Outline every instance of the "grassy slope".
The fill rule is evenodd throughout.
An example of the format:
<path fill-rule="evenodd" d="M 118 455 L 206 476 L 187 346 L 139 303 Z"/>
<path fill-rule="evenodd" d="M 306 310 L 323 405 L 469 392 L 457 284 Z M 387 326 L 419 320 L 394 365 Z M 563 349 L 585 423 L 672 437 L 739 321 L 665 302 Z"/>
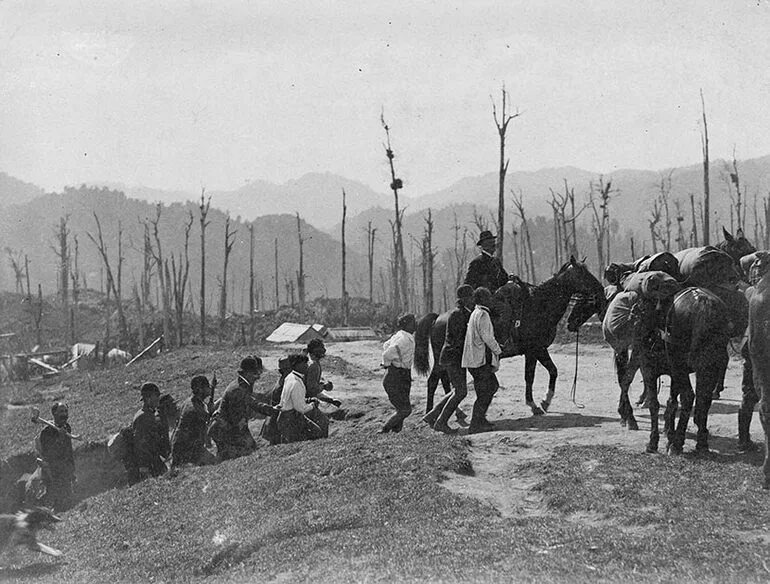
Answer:
<path fill-rule="evenodd" d="M 580 582 L 767 581 L 767 537 L 770 497 L 759 488 L 758 458 L 700 459 L 644 455 L 603 447 L 562 447 L 551 459 L 526 464 L 545 478 L 538 487 L 547 500 L 547 514 L 504 518 L 490 505 L 448 492 L 439 485 L 442 476 L 452 472 L 472 472 L 465 438 L 450 438 L 416 426 L 398 435 L 377 435 L 373 432 L 389 411 L 384 395 L 362 418 L 335 423 L 331 440 L 261 449 L 251 456 L 206 469 L 184 469 L 180 474 L 93 496 L 68 513 L 54 534 L 43 533 L 41 540 L 66 552 L 61 561 L 22 553 L 17 564 L 0 570 L 0 580 L 49 582 L 221 581 L 344 582 L 379 581 L 541 581 Z M 92 385 L 78 381 L 69 387 L 70 401 L 83 400 L 76 427 L 81 431 L 88 403 L 101 412 L 115 410 L 115 421 L 135 407 L 135 392 L 113 391 L 123 372 L 92 373 Z M 205 370 L 233 360 L 225 351 L 198 355 L 191 349 L 142 364 L 141 373 L 179 386 L 195 370 Z M 361 372 L 339 360 L 328 366 L 359 378 Z M 101 432 L 91 428 L 86 431 L 96 439 Z"/>

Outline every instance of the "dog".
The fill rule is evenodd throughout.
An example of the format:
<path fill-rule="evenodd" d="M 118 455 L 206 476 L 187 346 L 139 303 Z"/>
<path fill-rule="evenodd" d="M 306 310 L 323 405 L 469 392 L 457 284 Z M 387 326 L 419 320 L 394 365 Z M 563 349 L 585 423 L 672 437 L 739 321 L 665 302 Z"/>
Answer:
<path fill-rule="evenodd" d="M 19 511 L 15 514 L 0 514 L 0 555 L 14 554 L 17 547 L 23 546 L 32 551 L 37 551 L 55 557 L 61 556 L 62 552 L 37 541 L 37 532 L 41 529 L 53 530 L 53 525 L 62 520 L 46 507 L 33 506 Z"/>

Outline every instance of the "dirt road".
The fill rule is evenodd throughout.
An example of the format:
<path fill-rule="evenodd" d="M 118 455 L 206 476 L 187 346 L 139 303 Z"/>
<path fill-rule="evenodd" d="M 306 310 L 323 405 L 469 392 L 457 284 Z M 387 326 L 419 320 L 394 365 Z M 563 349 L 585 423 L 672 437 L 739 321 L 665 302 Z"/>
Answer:
<path fill-rule="evenodd" d="M 541 513 L 540 498 L 531 489 L 540 477 L 522 475 L 520 464 L 528 460 L 547 457 L 554 448 L 566 444 L 603 444 L 643 452 L 649 436 L 649 417 L 646 410 L 634 407 L 640 430 L 633 432 L 621 427 L 617 413 L 618 393 L 610 347 L 591 345 L 581 345 L 575 404 L 569 399 L 575 365 L 574 345 L 553 345 L 551 353 L 560 373 L 556 393 L 549 411 L 545 416 L 533 416 L 524 401 L 523 357 L 504 360 L 498 375 L 501 386 L 489 410 L 489 419 L 497 425 L 496 431 L 468 436 L 471 443 L 471 459 L 475 472 L 474 476 L 456 475 L 443 483 L 446 488 L 487 500 L 496 506 L 504 516 Z M 325 377 L 334 381 L 336 396 L 343 400 L 363 401 L 371 409 L 362 419 L 374 429 L 389 414 L 390 408 L 380 382 L 382 374 L 378 364 L 382 345 L 375 341 L 328 344 L 328 356 L 341 358 L 348 364 L 342 374 L 336 373 L 331 359 Z M 736 452 L 737 412 L 741 397 L 740 386 L 741 362 L 733 358 L 729 365 L 722 398 L 713 403 L 709 417 L 710 447 L 717 452 L 732 453 Z M 420 416 L 425 408 L 426 379 L 414 376 L 411 400 L 416 412 L 406 421 L 405 430 L 424 431 Z M 534 396 L 537 403 L 544 397 L 548 379 L 546 370 L 537 367 Z M 643 386 L 638 375 L 632 387 L 631 399 L 635 402 Z M 752 424 L 752 436 L 758 439 L 762 431 L 756 414 Z M 664 404 L 668 394 L 668 378 L 664 378 L 660 392 Z M 462 407 L 469 413 L 475 394 L 471 391 Z M 694 449 L 694 440 L 687 438 L 685 453 Z M 665 437 L 661 437 L 660 455 L 665 455 Z M 269 360 L 281 353 L 278 349 L 265 355 Z"/>

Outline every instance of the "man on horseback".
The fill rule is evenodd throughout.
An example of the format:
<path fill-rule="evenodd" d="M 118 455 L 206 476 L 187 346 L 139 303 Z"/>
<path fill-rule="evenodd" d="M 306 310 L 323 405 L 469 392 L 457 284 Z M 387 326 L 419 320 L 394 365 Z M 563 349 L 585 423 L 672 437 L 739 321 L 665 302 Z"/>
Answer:
<path fill-rule="evenodd" d="M 475 290 L 480 287 L 487 288 L 492 295 L 509 281 L 509 276 L 499 259 L 493 255 L 495 250 L 496 236 L 487 230 L 483 230 L 480 234 L 477 244 L 481 251 L 480 255 L 475 258 L 470 262 L 464 282 Z M 492 297 L 489 304 L 496 337 L 502 345 L 508 344 L 512 315 L 512 307 L 507 303 L 496 298 Z"/>

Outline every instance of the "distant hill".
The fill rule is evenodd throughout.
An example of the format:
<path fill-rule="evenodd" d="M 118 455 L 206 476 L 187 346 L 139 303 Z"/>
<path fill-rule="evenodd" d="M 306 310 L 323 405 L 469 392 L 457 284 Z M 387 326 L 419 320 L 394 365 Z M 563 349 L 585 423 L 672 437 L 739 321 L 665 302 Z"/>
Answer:
<path fill-rule="evenodd" d="M 32 184 L 21 181 L 3 172 L 0 172 L 0 207 L 17 204 L 22 204 L 30 201 L 39 196 L 44 195 L 44 190 Z"/>
<path fill-rule="evenodd" d="M 32 287 L 41 281 L 45 293 L 55 292 L 58 259 L 53 250 L 55 229 L 61 216 L 69 216 L 71 234 L 78 237 L 80 270 L 85 273 L 88 287 L 100 290 L 101 263 L 95 246 L 85 233 L 97 234 L 93 212 L 98 213 L 114 271 L 116 267 L 118 222 L 123 226 L 124 294 L 130 297 L 133 280 L 142 273 L 143 218 L 155 218 L 155 206 L 147 202 L 129 198 L 122 193 L 104 188 L 66 189 L 65 194 L 45 194 L 26 204 L 8 206 L 0 216 L 0 251 L 9 248 L 28 254 Z M 257 280 L 261 283 L 267 306 L 274 306 L 274 241 L 279 240 L 279 293 L 282 304 L 286 295 L 285 282 L 296 279 L 299 259 L 296 216 L 269 214 L 254 220 Z M 303 220 L 301 224 L 304 240 L 304 262 L 307 280 L 307 297 L 340 296 L 341 247 L 338 241 Z M 161 239 L 165 254 L 181 253 L 184 240 L 184 227 L 191 211 L 194 217 L 189 250 L 191 263 L 190 280 L 196 305 L 199 287 L 200 255 L 200 230 L 197 205 L 187 202 L 164 205 L 160 222 Z M 216 310 L 223 260 L 225 214 L 212 206 L 206 232 L 208 305 Z M 235 221 L 233 227 L 237 232 L 236 243 L 230 258 L 229 277 L 231 308 L 240 312 L 242 299 L 248 300 L 249 230 L 246 222 Z M 347 257 L 350 294 L 364 294 L 362 285 L 366 271 L 366 257 L 349 248 Z M 4 250 L 0 266 L 0 289 L 13 290 L 15 282 L 7 254 Z"/>

